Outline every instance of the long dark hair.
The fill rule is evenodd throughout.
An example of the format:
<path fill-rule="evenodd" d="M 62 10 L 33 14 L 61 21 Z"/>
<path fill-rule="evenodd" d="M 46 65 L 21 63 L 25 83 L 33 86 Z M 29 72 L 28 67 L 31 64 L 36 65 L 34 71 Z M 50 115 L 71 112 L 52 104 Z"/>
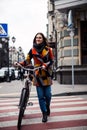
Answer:
<path fill-rule="evenodd" d="M 43 43 L 46 45 L 48 45 L 47 39 L 44 35 L 43 33 L 39 32 L 35 35 L 35 36 L 33 40 L 33 44 L 36 43 L 36 37 L 39 33 L 43 38 Z"/>

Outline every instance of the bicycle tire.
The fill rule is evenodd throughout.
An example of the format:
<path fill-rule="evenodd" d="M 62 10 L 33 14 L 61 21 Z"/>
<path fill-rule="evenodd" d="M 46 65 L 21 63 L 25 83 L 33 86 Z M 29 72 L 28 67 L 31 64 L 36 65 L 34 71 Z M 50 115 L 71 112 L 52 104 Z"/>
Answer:
<path fill-rule="evenodd" d="M 19 105 L 19 109 L 20 108 L 22 100 L 24 88 L 23 88 L 21 92 L 19 103 L 18 107 Z"/>
<path fill-rule="evenodd" d="M 22 117 L 24 116 L 25 108 L 26 110 L 27 100 L 27 96 L 26 92 L 27 94 L 27 89 L 25 87 L 22 91 L 21 97 L 22 95 L 21 100 L 19 111 L 18 120 L 17 126 L 19 130 L 20 129 L 22 121 Z"/>

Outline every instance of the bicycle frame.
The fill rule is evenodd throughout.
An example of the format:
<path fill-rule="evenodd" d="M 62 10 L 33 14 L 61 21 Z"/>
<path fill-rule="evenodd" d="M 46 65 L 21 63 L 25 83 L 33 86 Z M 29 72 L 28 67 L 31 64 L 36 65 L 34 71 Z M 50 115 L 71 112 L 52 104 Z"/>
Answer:
<path fill-rule="evenodd" d="M 22 129 L 21 128 L 22 118 L 23 118 L 26 107 L 27 106 L 30 94 L 32 83 L 30 79 L 29 78 L 29 72 L 32 71 L 36 71 L 34 70 L 38 69 L 42 67 L 38 67 L 33 69 L 25 68 L 19 64 L 19 66 L 23 68 L 23 69 L 28 71 L 28 74 L 27 74 L 24 86 L 21 92 L 21 94 L 19 104 L 19 109 L 18 122 L 17 124 L 18 130 Z M 31 103 L 30 102 L 30 104 L 31 104 Z"/>

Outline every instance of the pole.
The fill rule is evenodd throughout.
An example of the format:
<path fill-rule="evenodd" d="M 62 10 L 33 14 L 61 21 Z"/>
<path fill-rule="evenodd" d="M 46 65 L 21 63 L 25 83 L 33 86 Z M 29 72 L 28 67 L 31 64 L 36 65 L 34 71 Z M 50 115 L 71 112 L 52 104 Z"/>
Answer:
<path fill-rule="evenodd" d="M 0 43 L 0 69 L 2 66 L 2 43 Z"/>
<path fill-rule="evenodd" d="M 7 82 L 10 82 L 9 70 L 9 39 L 8 42 L 8 71 L 7 78 Z"/>
<path fill-rule="evenodd" d="M 14 57 L 14 53 L 13 46 L 12 47 L 12 65 L 13 67 Z M 15 43 L 16 39 L 13 35 L 12 40 L 13 44 Z"/>
<path fill-rule="evenodd" d="M 68 31 L 70 31 L 71 43 L 71 49 L 72 63 L 72 85 L 74 89 L 74 64 L 73 51 L 73 40 L 74 34 L 73 21 L 72 10 L 70 10 L 68 14 Z"/>
<path fill-rule="evenodd" d="M 74 33 L 72 28 L 70 33 L 71 41 L 71 49 L 72 61 L 72 86 L 74 89 L 74 64 L 73 51 L 73 39 Z"/>
<path fill-rule="evenodd" d="M 18 52 L 18 64 L 19 62 L 19 50 Z"/>

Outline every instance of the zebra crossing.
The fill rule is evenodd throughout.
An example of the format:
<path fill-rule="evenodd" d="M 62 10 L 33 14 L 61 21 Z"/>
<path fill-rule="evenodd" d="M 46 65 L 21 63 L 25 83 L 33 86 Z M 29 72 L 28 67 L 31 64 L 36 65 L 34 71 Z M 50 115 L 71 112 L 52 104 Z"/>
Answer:
<path fill-rule="evenodd" d="M 79 96 L 62 96 L 60 97 L 52 97 L 51 106 L 51 114 L 48 118 L 48 122 L 46 123 L 42 123 L 42 115 L 39 106 L 37 97 L 34 97 L 30 98 L 30 102 L 34 103 L 33 104 L 32 106 L 27 106 L 25 113 L 25 116 L 23 117 L 21 130 L 57 130 L 87 130 L 87 99 L 83 98 Z M 19 109 L 18 108 L 19 98 L 0 98 L 0 130 L 17 130 L 17 122 Z"/>

